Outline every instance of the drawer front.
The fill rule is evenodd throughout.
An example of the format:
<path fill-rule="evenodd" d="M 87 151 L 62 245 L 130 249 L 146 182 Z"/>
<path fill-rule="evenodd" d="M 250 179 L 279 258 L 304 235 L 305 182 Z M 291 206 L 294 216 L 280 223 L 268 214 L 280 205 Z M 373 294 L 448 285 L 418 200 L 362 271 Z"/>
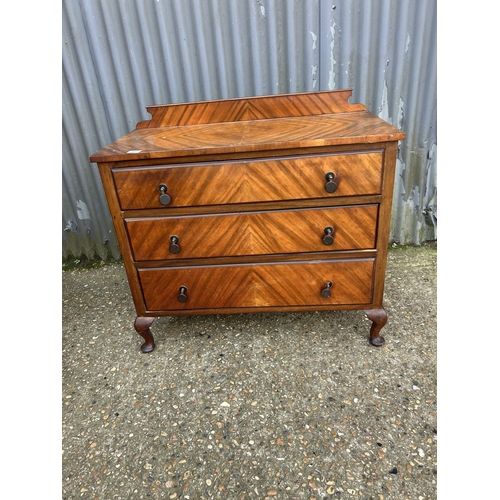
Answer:
<path fill-rule="evenodd" d="M 299 262 L 292 263 L 232 265 L 159 269 L 143 269 L 138 272 L 147 310 L 152 311 L 166 311 L 207 309 L 268 307 L 291 307 L 369 304 L 372 298 L 372 284 L 374 259 L 357 259 L 359 260 L 326 261 L 309 263 Z M 322 291 L 327 283 L 331 283 L 331 297 L 323 297 Z M 183 286 L 187 300 L 183 302 L 177 300 Z"/>
<path fill-rule="evenodd" d="M 361 249 L 375 249 L 375 241 L 378 205 L 365 205 L 363 206 L 340 207 L 321 209 L 305 209 L 212 215 L 126 219 L 126 225 L 135 261 L 189 258 L 205 258 L 225 256 L 246 256 Z M 171 246 L 173 237 L 175 245 Z"/>
<path fill-rule="evenodd" d="M 360 195 L 381 194 L 382 151 L 371 152 L 327 155 L 321 155 L 201 164 L 113 169 L 113 176 L 121 207 L 124 210 L 170 207 L 181 207 L 308 199 Z M 167 206 L 161 203 L 161 184 L 167 187 L 166 193 L 170 199 Z M 333 181 L 337 187 L 330 184 L 328 188 L 332 192 L 327 191 L 327 183 L 326 174 L 331 172 L 335 175 Z"/>

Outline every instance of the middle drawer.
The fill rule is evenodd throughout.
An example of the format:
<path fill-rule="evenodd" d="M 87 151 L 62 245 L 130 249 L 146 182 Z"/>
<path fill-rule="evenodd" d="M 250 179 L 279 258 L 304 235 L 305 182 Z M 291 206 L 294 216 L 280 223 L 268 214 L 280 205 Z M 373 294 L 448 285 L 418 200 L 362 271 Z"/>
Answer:
<path fill-rule="evenodd" d="M 367 205 L 325 208 L 317 209 L 301 209 L 188 216 L 138 218 L 125 219 L 125 222 L 135 261 L 201 258 L 282 254 L 327 251 L 373 249 L 375 245 L 378 204 Z"/>

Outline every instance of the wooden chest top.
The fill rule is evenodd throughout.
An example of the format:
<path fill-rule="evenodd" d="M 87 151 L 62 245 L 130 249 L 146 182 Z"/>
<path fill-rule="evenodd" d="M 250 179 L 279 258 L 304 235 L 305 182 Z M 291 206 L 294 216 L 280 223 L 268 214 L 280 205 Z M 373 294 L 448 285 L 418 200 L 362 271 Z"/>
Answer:
<path fill-rule="evenodd" d="M 135 160 L 169 158 L 181 156 L 211 155 L 312 147 L 374 143 L 402 140 L 406 134 L 366 110 L 364 105 L 347 103 L 352 91 L 342 90 L 300 94 L 271 96 L 159 106 L 147 107 L 152 116 L 151 120 L 137 123 L 137 128 L 89 157 L 92 162 L 111 162 Z"/>

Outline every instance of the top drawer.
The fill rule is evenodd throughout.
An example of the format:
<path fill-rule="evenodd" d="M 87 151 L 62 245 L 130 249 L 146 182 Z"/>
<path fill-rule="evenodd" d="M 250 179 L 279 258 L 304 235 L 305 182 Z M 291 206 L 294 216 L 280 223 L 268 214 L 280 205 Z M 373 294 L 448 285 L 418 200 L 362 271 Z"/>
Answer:
<path fill-rule="evenodd" d="M 371 151 L 336 154 L 300 156 L 253 160 L 225 161 L 211 163 L 183 164 L 149 167 L 135 167 L 111 169 L 122 210 L 217 205 L 336 197 L 343 196 L 381 194 L 382 161 L 383 151 Z M 326 178 L 328 173 L 334 173 L 333 183 Z"/>

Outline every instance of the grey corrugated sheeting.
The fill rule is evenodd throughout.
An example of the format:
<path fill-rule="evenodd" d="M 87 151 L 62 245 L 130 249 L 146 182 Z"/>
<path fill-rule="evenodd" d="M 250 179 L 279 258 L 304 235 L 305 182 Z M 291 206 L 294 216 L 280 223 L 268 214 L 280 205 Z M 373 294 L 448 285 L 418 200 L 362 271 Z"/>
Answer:
<path fill-rule="evenodd" d="M 436 129 L 436 0 L 382 0 L 237 0 L 121 0 L 63 0 L 63 257 L 119 258 L 120 253 L 96 166 L 88 162 L 89 155 L 133 129 L 138 121 L 150 119 L 144 107 L 150 105 L 271 94 L 353 88 L 352 102 L 362 102 L 372 112 L 404 130 L 408 136 L 400 147 L 395 188 L 391 240 L 403 244 L 416 244 L 437 238 Z"/>

